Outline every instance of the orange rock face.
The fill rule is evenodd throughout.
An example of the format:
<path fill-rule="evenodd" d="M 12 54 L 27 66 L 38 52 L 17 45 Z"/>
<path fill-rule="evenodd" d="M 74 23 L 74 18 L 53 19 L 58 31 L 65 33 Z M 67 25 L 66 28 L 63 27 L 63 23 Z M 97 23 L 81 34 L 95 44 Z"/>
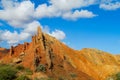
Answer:
<path fill-rule="evenodd" d="M 1 57 L 0 61 L 4 63 L 8 63 L 21 64 L 26 67 L 30 68 L 31 70 L 35 71 L 37 67 L 41 64 L 45 66 L 46 70 L 46 75 L 54 77 L 57 79 L 61 76 L 63 76 L 67 78 L 69 80 L 104 80 L 110 75 L 120 71 L 120 62 L 119 56 L 112 55 L 108 53 L 103 52 L 99 50 L 93 49 L 87 49 L 87 48 L 80 51 L 77 51 L 70 48 L 53 37 L 49 36 L 49 35 L 42 32 L 40 27 L 38 27 L 38 30 L 36 35 L 34 36 L 32 36 L 32 42 L 29 43 L 25 42 L 24 44 L 20 44 L 14 47 L 12 47 L 5 53 L 9 53 L 5 56 L 1 56 L 3 52 L 2 53 L 0 48 L 0 57 Z M 71 79 L 73 78 L 69 76 L 72 74 L 76 74 L 78 76 L 74 79 Z"/>
<path fill-rule="evenodd" d="M 5 55 L 6 57 L 6 55 L 9 51 L 9 49 L 1 48 L 0 49 L 0 59 L 2 59 Z"/>

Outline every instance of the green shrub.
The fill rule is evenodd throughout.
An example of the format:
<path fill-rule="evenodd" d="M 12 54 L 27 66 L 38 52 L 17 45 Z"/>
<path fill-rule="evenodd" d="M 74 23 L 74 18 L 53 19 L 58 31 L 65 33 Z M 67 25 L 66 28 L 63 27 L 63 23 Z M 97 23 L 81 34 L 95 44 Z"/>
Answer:
<path fill-rule="evenodd" d="M 26 68 L 25 71 L 27 75 L 32 75 L 33 74 L 32 70 L 31 70 L 28 68 Z"/>
<path fill-rule="evenodd" d="M 77 76 L 75 73 L 71 73 L 70 75 L 72 78 L 76 78 Z"/>
<path fill-rule="evenodd" d="M 19 70 L 24 70 L 25 69 L 22 65 L 18 65 L 17 67 L 16 65 L 16 69 Z"/>
<path fill-rule="evenodd" d="M 120 80 L 120 72 L 117 73 L 107 77 L 106 80 Z"/>
<path fill-rule="evenodd" d="M 46 72 L 46 68 L 43 64 L 39 64 L 36 69 L 37 73 L 38 72 L 42 71 L 40 72 Z"/>
<path fill-rule="evenodd" d="M 39 80 L 39 79 L 35 77 L 34 80 Z"/>
<path fill-rule="evenodd" d="M 57 80 L 64 80 L 64 78 L 63 77 L 59 77 L 59 79 Z"/>
<path fill-rule="evenodd" d="M 116 80 L 120 80 L 120 72 L 116 74 Z"/>
<path fill-rule="evenodd" d="M 11 66 L 9 65 L 0 65 L 0 80 L 12 80 L 16 78 L 16 76 L 17 70 Z"/>
<path fill-rule="evenodd" d="M 20 76 L 15 80 L 30 80 L 26 75 L 22 75 Z"/>

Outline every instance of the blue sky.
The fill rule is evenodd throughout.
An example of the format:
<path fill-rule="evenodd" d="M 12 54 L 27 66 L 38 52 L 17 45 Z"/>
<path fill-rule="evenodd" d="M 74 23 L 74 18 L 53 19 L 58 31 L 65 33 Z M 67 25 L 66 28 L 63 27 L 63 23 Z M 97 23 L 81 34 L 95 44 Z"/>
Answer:
<path fill-rule="evenodd" d="M 69 0 L 69 2 L 67 2 L 67 0 L 39 0 L 29 0 L 25 1 L 21 0 L 12 0 L 14 1 L 8 0 L 9 1 L 1 0 L 0 3 L 1 4 L 0 9 L 0 41 L 1 39 L 0 46 L 3 47 L 7 47 L 7 48 L 12 45 L 16 45 L 16 44 L 25 42 L 26 41 L 30 41 L 30 37 L 34 34 L 35 34 L 37 26 L 41 26 L 44 32 L 48 33 L 50 35 L 55 37 L 63 42 L 72 48 L 79 50 L 83 48 L 95 48 L 115 54 L 120 53 L 120 5 L 120 1 L 118 0 L 79 0 L 73 1 L 75 0 Z"/>

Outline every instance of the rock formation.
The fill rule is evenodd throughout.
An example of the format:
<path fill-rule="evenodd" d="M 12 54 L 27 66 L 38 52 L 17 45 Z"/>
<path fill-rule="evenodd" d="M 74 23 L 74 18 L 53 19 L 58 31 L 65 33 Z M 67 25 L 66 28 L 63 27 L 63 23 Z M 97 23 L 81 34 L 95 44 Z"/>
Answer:
<path fill-rule="evenodd" d="M 90 49 L 86 48 L 79 51 L 78 50 L 74 50 L 70 48 L 61 42 L 47 34 L 43 33 L 40 27 L 38 27 L 37 32 L 38 33 L 33 36 L 32 37 L 32 41 L 29 43 L 25 42 L 24 44 L 19 44 L 19 45 L 14 47 L 12 46 L 9 51 L 9 55 L 4 56 L 1 60 L 4 63 L 13 63 L 20 64 L 24 66 L 29 68 L 35 72 L 36 72 L 38 66 L 43 64 L 46 69 L 46 73 L 44 73 L 48 76 L 51 76 L 56 78 L 56 80 L 58 80 L 59 77 L 62 76 L 66 77 L 68 80 L 105 80 L 108 76 L 120 71 L 120 56 L 118 55 L 112 55 L 108 53 L 95 49 Z M 74 79 L 72 77 L 68 77 L 72 74 L 76 74 L 78 76 Z"/>

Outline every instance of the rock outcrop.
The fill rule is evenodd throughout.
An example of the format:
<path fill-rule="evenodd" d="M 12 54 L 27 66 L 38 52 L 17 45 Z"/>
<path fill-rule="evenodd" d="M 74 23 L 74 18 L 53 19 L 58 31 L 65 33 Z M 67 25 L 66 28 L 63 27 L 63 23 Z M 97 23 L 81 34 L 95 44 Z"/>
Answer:
<path fill-rule="evenodd" d="M 43 65 L 46 69 L 46 75 L 49 76 L 56 78 L 56 80 L 61 76 L 68 79 L 69 80 L 105 80 L 108 76 L 120 71 L 120 56 L 118 55 L 112 55 L 108 53 L 98 50 L 94 49 L 90 49 L 86 48 L 80 51 L 74 50 L 70 48 L 63 43 L 54 38 L 47 34 L 43 33 L 40 27 L 38 27 L 36 35 L 32 36 L 32 41 L 29 43 L 25 42 L 24 44 L 18 44 L 18 45 L 14 47 L 12 46 L 9 51 L 9 54 L 2 58 L 1 61 L 4 63 L 13 63 L 20 64 L 24 66 L 29 68 L 35 72 L 36 72 L 39 65 Z M 78 76 L 73 79 L 74 78 L 69 76 L 72 75 L 74 75 Z"/>

